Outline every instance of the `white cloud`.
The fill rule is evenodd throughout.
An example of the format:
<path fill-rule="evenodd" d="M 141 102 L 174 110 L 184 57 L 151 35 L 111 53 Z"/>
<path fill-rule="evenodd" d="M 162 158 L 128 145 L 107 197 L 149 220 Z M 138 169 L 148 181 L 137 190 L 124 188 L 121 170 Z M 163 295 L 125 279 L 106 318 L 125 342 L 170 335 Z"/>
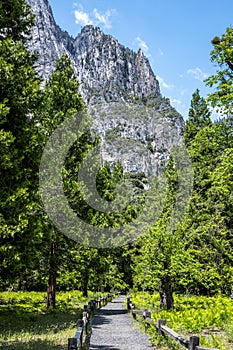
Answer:
<path fill-rule="evenodd" d="M 83 26 L 93 24 L 93 22 L 90 18 L 88 13 L 81 11 L 76 10 L 74 11 L 75 17 L 75 22 L 76 24 L 83 25 Z"/>
<path fill-rule="evenodd" d="M 182 103 L 179 99 L 172 98 L 170 99 L 171 103 L 173 103 L 180 106 Z"/>
<path fill-rule="evenodd" d="M 143 53 L 148 53 L 149 49 L 149 48 L 146 43 L 147 42 L 143 41 L 139 36 L 138 38 L 137 36 L 136 41 L 139 47 L 140 48 L 145 52 Z"/>
<path fill-rule="evenodd" d="M 101 26 L 101 25 L 106 29 L 110 29 L 112 26 L 110 19 L 110 17 L 117 11 L 113 9 L 111 10 L 108 9 L 105 13 L 100 13 L 95 7 L 92 12 L 86 12 L 83 10 L 83 6 L 75 2 L 74 1 L 73 6 L 77 8 L 77 7 L 79 8 L 74 11 L 75 19 L 75 23 L 80 25 L 83 26 L 88 25 Z"/>
<path fill-rule="evenodd" d="M 198 67 L 194 68 L 192 68 L 187 70 L 187 73 L 191 75 L 197 80 L 201 81 L 201 82 L 209 76 L 209 74 L 204 72 Z"/>
<path fill-rule="evenodd" d="M 103 14 L 101 14 L 96 8 L 93 10 L 93 14 L 96 20 L 96 24 L 103 24 L 104 28 L 109 29 L 113 26 L 112 25 L 110 21 L 110 17 L 112 16 L 113 10 L 108 10 Z"/>
<path fill-rule="evenodd" d="M 160 84 L 163 88 L 171 90 L 174 86 L 165 82 L 163 78 L 159 76 L 157 76 L 157 80 L 158 80 Z"/>

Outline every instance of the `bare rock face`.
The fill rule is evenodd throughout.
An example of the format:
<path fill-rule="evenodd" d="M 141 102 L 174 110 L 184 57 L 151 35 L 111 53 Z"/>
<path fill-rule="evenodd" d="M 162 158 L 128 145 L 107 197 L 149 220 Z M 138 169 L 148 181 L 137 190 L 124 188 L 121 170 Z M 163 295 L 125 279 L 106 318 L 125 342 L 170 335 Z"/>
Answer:
<path fill-rule="evenodd" d="M 102 101 L 118 101 L 123 98 L 126 99 L 148 99 L 160 96 L 159 85 L 151 69 L 149 62 L 141 50 L 136 53 L 120 44 L 116 39 L 109 35 L 106 35 L 98 28 L 89 25 L 84 27 L 75 40 L 74 45 L 75 48 L 74 59 L 77 66 L 78 76 L 84 93 L 85 99 L 90 104 Z"/>
<path fill-rule="evenodd" d="M 169 114 L 170 109 L 167 106 L 167 111 L 160 111 L 146 105 L 121 102 L 112 102 L 109 103 L 94 105 L 90 108 L 90 114 L 93 121 L 92 130 L 97 131 L 102 141 L 101 154 L 101 158 L 113 165 L 118 159 L 122 164 L 124 169 L 133 173 L 143 173 L 147 176 L 154 176 L 158 174 L 160 168 L 166 164 L 168 156 L 172 147 L 181 144 L 181 137 L 183 126 L 182 120 L 175 115 Z"/>
<path fill-rule="evenodd" d="M 53 16 L 52 10 L 49 4 L 48 0 L 29 0 L 27 1 L 31 6 L 32 11 L 36 16 L 35 20 L 36 22 L 32 32 L 32 40 L 29 47 L 32 51 L 36 51 L 39 53 L 39 57 L 36 68 L 41 76 L 46 79 L 51 75 L 54 69 L 56 62 L 61 56 L 63 54 L 67 54 L 72 51 L 74 39 L 71 38 L 67 32 L 61 30 L 59 26 L 56 23 Z"/>
<path fill-rule="evenodd" d="M 32 38 L 30 49 L 39 53 L 39 59 L 37 63 L 37 70 L 45 80 L 52 74 L 57 60 L 64 54 L 68 54 L 71 58 L 74 70 L 80 82 L 80 93 L 89 108 L 93 123 L 92 129 L 101 139 L 102 144 L 101 153 L 103 162 L 108 161 L 113 165 L 119 158 L 122 163 L 125 171 L 136 172 L 143 172 L 147 175 L 156 173 L 166 162 L 170 151 L 173 145 L 181 144 L 184 122 L 182 116 L 171 106 L 169 100 L 161 96 L 158 82 L 151 68 L 148 60 L 144 55 L 141 49 L 136 53 L 120 44 L 113 36 L 104 34 L 98 27 L 90 25 L 84 27 L 75 39 L 58 26 L 55 21 L 48 0 L 27 0 L 36 16 L 36 24 L 32 31 Z"/>

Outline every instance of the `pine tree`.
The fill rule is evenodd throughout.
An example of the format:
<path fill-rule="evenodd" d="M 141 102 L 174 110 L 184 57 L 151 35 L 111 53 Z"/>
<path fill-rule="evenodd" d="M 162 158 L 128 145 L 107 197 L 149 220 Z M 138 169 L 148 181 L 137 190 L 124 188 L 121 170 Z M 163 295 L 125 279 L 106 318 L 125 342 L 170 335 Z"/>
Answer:
<path fill-rule="evenodd" d="M 36 144 L 34 136 L 35 128 L 32 116 L 38 103 L 39 86 L 40 82 L 33 67 L 36 58 L 25 49 L 26 35 L 30 32 L 32 20 L 28 7 L 24 1 L 2 1 L 0 5 L 0 55 L 1 59 L 0 74 L 0 155 L 2 162 L 0 173 L 1 182 L 0 191 L 1 242 L 0 257 L 2 262 L 0 275 L 4 277 L 5 284 L 15 280 L 22 280 L 22 274 L 26 274 L 26 266 L 32 265 L 37 258 L 35 252 L 36 246 L 40 245 L 41 239 L 39 233 L 40 227 L 37 214 L 37 200 L 35 195 L 36 159 L 35 152 Z"/>
<path fill-rule="evenodd" d="M 192 96 L 191 105 L 189 111 L 189 117 L 185 125 L 184 134 L 184 141 L 187 147 L 188 146 L 189 146 L 191 142 L 199 131 L 203 128 L 209 125 L 211 125 L 211 121 L 210 117 L 211 113 L 209 110 L 207 103 L 204 98 L 200 96 L 198 88 Z"/>
<path fill-rule="evenodd" d="M 37 115 L 37 119 L 41 140 L 41 153 L 48 139 L 60 124 L 70 117 L 83 110 L 84 110 L 84 104 L 78 91 L 79 84 L 73 70 L 69 56 L 62 56 L 57 62 L 54 72 L 46 83 L 45 88 L 42 94 L 42 103 Z M 56 285 L 57 275 L 61 266 L 66 258 L 68 252 L 64 253 L 64 245 L 67 244 L 67 238 L 53 225 L 48 222 L 48 227 L 50 234 L 49 242 L 51 247 L 45 246 L 50 256 L 49 263 L 49 273 L 47 293 L 47 308 L 55 307 L 56 303 Z M 80 198 L 75 189 L 75 182 L 71 175 L 74 171 L 76 179 L 79 165 L 85 153 L 92 146 L 92 139 L 89 130 L 81 135 L 72 146 L 67 155 L 65 167 L 61 171 L 63 175 L 65 193 L 71 201 L 77 202 Z M 51 164 L 56 163 L 56 159 L 50 159 Z M 70 241 L 72 247 L 74 243 Z"/>

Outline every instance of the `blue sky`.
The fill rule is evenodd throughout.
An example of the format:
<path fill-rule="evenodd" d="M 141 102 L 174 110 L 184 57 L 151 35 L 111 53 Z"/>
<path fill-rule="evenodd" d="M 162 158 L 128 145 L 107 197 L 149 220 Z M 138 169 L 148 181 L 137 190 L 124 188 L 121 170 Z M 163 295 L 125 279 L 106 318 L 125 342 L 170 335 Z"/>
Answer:
<path fill-rule="evenodd" d="M 57 23 L 63 30 L 67 30 L 74 38 L 85 24 L 91 24 L 99 26 L 105 33 L 114 36 L 122 44 L 136 51 L 141 47 L 148 58 L 155 74 L 159 81 L 162 95 L 170 98 L 172 104 L 186 119 L 193 92 L 198 88 L 204 98 L 211 90 L 204 85 L 203 79 L 215 72 L 217 67 L 210 60 L 210 52 L 212 48 L 211 40 L 216 35 L 221 36 L 227 28 L 233 26 L 233 0 L 227 0 L 143 0 L 85 0 L 81 1 L 75 0 L 49 0 Z"/>

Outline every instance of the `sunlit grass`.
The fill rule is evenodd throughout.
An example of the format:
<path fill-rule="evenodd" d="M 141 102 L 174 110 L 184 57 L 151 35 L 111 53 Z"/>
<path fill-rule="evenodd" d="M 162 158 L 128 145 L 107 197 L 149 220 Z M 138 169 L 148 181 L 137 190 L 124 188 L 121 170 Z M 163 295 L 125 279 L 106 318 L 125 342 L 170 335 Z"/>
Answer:
<path fill-rule="evenodd" d="M 175 295 L 175 308 L 171 311 L 161 310 L 159 306 L 159 293 L 152 294 L 146 293 L 135 293 L 130 300 L 140 309 L 147 308 L 152 312 L 152 318 L 156 321 L 159 319 L 165 319 L 167 326 L 178 332 L 180 334 L 188 339 L 191 335 L 200 336 L 201 346 L 216 348 L 223 350 L 233 350 L 233 302 L 229 296 L 217 295 L 213 297 L 185 295 Z M 164 342 L 161 338 L 158 338 L 156 330 L 151 326 L 149 331 L 155 343 L 161 343 L 161 349 L 165 349 Z M 174 346 L 174 349 L 180 347 Z"/>
<path fill-rule="evenodd" d="M 82 293 L 77 290 L 72 292 L 61 292 L 57 293 L 57 309 L 47 311 L 45 307 L 46 294 L 38 292 L 6 292 L 0 293 L 0 348 L 10 350 L 44 350 L 67 349 L 68 338 L 74 336 L 77 322 L 82 316 L 83 306 L 88 302 L 87 298 L 83 298 Z M 98 296 L 91 293 L 89 298 L 94 298 Z"/>

